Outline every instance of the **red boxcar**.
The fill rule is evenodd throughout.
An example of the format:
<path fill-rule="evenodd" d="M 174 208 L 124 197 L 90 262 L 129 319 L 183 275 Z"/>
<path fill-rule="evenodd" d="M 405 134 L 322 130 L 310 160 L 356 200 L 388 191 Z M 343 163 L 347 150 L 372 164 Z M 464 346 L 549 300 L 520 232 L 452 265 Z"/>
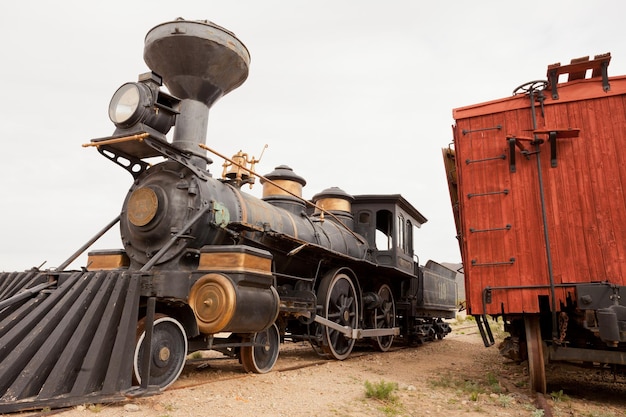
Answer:
<path fill-rule="evenodd" d="M 443 149 L 465 274 L 468 312 L 476 317 L 486 345 L 494 344 L 485 315 L 502 316 L 510 334 L 503 351 L 511 358 L 524 359 L 527 350 L 532 387 L 538 391 L 546 391 L 544 359 L 626 364 L 626 174 L 626 76 L 608 77 L 609 54 L 577 59 L 566 65 L 555 64 L 548 67 L 547 81 L 534 81 L 515 88 L 512 97 L 454 109 L 454 149 Z"/>

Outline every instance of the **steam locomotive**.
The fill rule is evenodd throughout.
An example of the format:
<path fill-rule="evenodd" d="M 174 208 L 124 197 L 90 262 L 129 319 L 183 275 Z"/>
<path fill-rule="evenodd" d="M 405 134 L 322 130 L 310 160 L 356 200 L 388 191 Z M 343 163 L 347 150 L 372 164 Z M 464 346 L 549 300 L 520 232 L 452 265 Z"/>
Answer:
<path fill-rule="evenodd" d="M 263 177 L 253 170 L 258 160 L 242 152 L 224 160 L 222 178 L 215 178 L 207 168 L 212 162 L 205 142 L 209 109 L 219 98 L 241 85 L 247 79 L 250 57 L 246 48 L 232 33 L 212 23 L 179 19 L 153 27 L 145 38 L 144 59 L 151 71 L 117 89 L 110 103 L 109 115 L 116 127 L 112 136 L 94 139 L 88 145 L 130 173 L 134 179 L 118 216 L 55 270 L 0 273 L 0 413 L 40 407 L 59 407 L 83 403 L 108 401 L 160 391 L 173 383 L 182 372 L 188 353 L 214 349 L 239 360 L 246 372 L 264 373 L 273 369 L 282 341 L 309 341 L 319 354 L 339 360 L 347 359 L 357 341 L 368 341 L 379 351 L 387 351 L 397 339 L 407 344 L 443 338 L 451 329 L 443 319 L 455 316 L 456 293 L 455 272 L 432 261 L 421 267 L 413 249 L 414 230 L 427 219 L 400 195 L 351 195 L 334 186 L 318 193 L 309 201 L 301 197 L 306 180 L 284 164 Z M 87 266 L 78 272 L 65 269 L 109 229 L 119 223 L 123 250 L 89 250 Z M 261 200 L 241 191 L 243 185 L 253 183 L 258 176 L 264 189 Z M 175 125 L 172 141 L 165 137 Z"/>

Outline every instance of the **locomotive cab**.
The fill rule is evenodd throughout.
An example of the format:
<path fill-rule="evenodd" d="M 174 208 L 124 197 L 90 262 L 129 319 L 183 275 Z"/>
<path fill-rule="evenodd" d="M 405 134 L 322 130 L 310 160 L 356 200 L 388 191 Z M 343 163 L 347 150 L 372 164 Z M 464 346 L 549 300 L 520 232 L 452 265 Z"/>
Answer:
<path fill-rule="evenodd" d="M 393 267 L 412 274 L 417 272 L 418 263 L 414 253 L 413 238 L 414 229 L 422 226 L 427 220 L 419 211 L 400 195 L 357 195 L 352 205 L 352 209 L 355 220 L 355 231 L 365 237 L 371 249 L 371 256 L 373 261 L 378 264 Z"/>

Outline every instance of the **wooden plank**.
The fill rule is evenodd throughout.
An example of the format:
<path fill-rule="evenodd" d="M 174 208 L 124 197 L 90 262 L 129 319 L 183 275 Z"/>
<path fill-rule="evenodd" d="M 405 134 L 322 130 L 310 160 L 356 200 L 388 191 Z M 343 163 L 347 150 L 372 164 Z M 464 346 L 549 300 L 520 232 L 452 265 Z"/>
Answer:
<path fill-rule="evenodd" d="M 596 55 L 593 60 L 601 60 L 605 62 L 606 62 L 607 67 L 610 62 L 610 57 L 611 57 L 610 53 L 606 53 L 604 54 Z M 602 75 L 601 68 L 601 66 L 597 66 L 599 67 L 594 68 L 592 72 L 592 77 L 598 77 Z"/>
<path fill-rule="evenodd" d="M 548 135 L 553 132 L 556 132 L 556 139 L 567 138 L 574 138 L 579 136 L 580 130 L 579 128 L 574 128 L 570 127 L 564 128 L 547 128 L 542 128 L 533 130 L 533 134 L 544 135 Z"/>
<path fill-rule="evenodd" d="M 609 52 L 608 54 L 597 55 L 590 61 L 588 56 L 575 59 L 572 59 L 570 64 L 566 65 L 554 64 L 548 66 L 547 73 L 547 77 L 550 78 L 551 72 L 555 72 L 557 76 L 563 74 L 569 74 L 568 82 L 584 78 L 587 70 L 591 69 L 593 77 L 600 75 L 598 72 L 603 63 L 609 64 L 611 57 Z"/>
<path fill-rule="evenodd" d="M 568 82 L 579 79 L 584 79 L 588 68 L 579 66 L 575 66 L 572 64 L 589 63 L 589 56 L 579 58 L 573 59 L 572 58 L 570 66 L 576 68 L 569 71 Z"/>
<path fill-rule="evenodd" d="M 465 268 L 468 306 L 472 314 L 482 314 L 482 297 L 485 287 L 494 288 L 486 314 L 500 314 L 504 305 L 505 312 L 539 312 L 539 296 L 549 296 L 549 274 L 542 220 L 536 157 L 524 158 L 516 148 L 516 173 L 510 173 L 506 135 L 527 136 L 533 133 L 528 98 L 526 109 L 519 107 L 519 97 L 500 102 L 494 101 L 476 111 L 467 107 L 454 114 L 465 116 L 457 119 L 455 143 L 459 192 L 461 197 L 459 203 L 462 251 Z M 557 285 L 605 280 L 625 285 L 626 246 L 619 243 L 626 241 L 626 166 L 626 90 L 623 77 L 610 82 L 622 93 L 598 95 L 597 83 L 578 83 L 575 89 L 566 83 L 560 91 L 561 100 L 547 100 L 544 107 L 545 117 L 538 119 L 539 127 L 533 132 L 545 136 L 551 131 L 560 131 L 557 143 L 557 168 L 550 167 L 550 144 L 546 140 L 539 148 L 544 185 L 546 212 L 554 281 Z M 469 228 L 486 229 L 509 223 L 513 224 L 511 230 L 504 233 L 471 233 Z M 476 160 L 496 155 L 504 150 L 508 159 L 466 164 L 465 159 Z M 488 263 L 504 261 L 511 256 L 516 257 L 513 265 L 472 266 L 471 261 Z M 499 191 L 507 188 L 510 194 L 468 198 L 467 194 Z M 568 290 L 556 287 L 557 304 L 566 302 Z M 536 289 L 495 289 L 502 287 L 518 287 L 526 285 Z M 497 124 L 503 129 L 482 131 Z M 463 130 L 478 132 L 464 135 L 460 134 Z M 527 150 L 534 151 L 533 145 L 525 144 Z M 489 106 L 491 113 L 483 112 Z"/>

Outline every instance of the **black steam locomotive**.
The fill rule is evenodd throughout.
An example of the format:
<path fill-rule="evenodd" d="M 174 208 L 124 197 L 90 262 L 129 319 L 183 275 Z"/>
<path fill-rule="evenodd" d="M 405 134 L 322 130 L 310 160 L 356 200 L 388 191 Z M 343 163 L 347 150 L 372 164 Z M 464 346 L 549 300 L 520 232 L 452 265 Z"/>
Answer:
<path fill-rule="evenodd" d="M 116 126 L 114 134 L 88 143 L 135 178 L 118 217 L 56 269 L 0 274 L 0 413 L 30 408 L 66 406 L 86 402 L 111 401 L 130 395 L 141 395 L 166 388 L 178 378 L 191 351 L 216 350 L 238 358 L 247 372 L 268 373 L 277 361 L 281 341 L 308 341 L 322 355 L 341 360 L 348 357 L 357 341 L 368 341 L 384 352 L 398 339 L 408 344 L 443 338 L 451 329 L 442 319 L 454 317 L 456 298 L 455 273 L 431 261 L 421 267 L 413 249 L 413 231 L 427 220 L 400 195 L 350 195 L 338 188 L 325 189 L 308 201 L 301 196 L 305 180 L 284 164 L 263 177 L 254 172 L 255 159 L 241 152 L 225 161 L 222 178 L 214 178 L 207 168 L 212 163 L 205 142 L 209 109 L 216 100 L 242 84 L 247 77 L 250 57 L 246 48 L 232 33 L 209 22 L 179 20 L 155 26 L 145 38 L 144 60 L 152 71 L 118 88 L 111 101 L 108 114 Z M 78 272 L 65 269 L 107 230 L 119 222 L 123 250 L 90 251 L 87 266 Z M 242 186 L 253 182 L 260 176 L 264 194 L 260 200 L 241 191 Z M 166 135 L 174 125 L 173 140 L 168 142 Z"/>

